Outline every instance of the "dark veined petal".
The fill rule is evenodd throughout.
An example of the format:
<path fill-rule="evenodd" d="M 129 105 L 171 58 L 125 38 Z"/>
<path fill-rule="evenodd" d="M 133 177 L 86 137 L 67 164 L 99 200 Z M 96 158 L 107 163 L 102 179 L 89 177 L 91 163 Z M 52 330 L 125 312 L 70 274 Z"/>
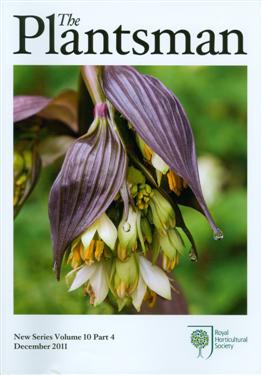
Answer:
<path fill-rule="evenodd" d="M 109 206 L 121 188 L 126 174 L 126 156 L 124 148 L 119 138 L 109 123 L 99 123 L 91 133 L 80 138 L 69 148 L 60 172 L 52 187 L 49 198 L 49 215 L 51 226 L 55 267 L 58 279 L 59 278 L 62 259 L 65 252 L 70 243 L 97 219 Z"/>
<path fill-rule="evenodd" d="M 50 103 L 51 99 L 41 96 L 16 96 L 14 97 L 13 108 L 13 122 L 16 122 L 21 121 L 30 117 L 36 114 L 42 110 Z"/>
<path fill-rule="evenodd" d="M 123 114 L 127 120 L 131 123 L 136 131 L 142 138 L 170 167 L 174 172 L 185 180 L 191 188 L 197 199 L 214 232 L 216 238 L 222 238 L 222 233 L 216 226 L 204 200 L 200 184 L 194 140 L 192 131 L 186 115 L 180 103 L 174 94 L 155 78 L 141 74 L 131 67 L 125 66 L 106 66 L 104 70 L 103 83 L 105 92 L 107 97 L 119 112 Z"/>

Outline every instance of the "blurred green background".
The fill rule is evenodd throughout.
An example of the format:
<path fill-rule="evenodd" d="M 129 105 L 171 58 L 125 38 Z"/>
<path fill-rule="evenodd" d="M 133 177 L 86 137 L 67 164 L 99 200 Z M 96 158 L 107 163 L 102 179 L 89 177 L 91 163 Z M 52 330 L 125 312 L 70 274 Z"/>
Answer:
<path fill-rule="evenodd" d="M 205 195 L 216 222 L 224 233 L 224 241 L 214 241 L 209 227 L 204 217 L 193 209 L 183 208 L 185 220 L 195 239 L 199 253 L 199 262 L 191 263 L 187 256 L 182 257 L 180 264 L 174 271 L 174 275 L 181 287 L 186 298 L 190 314 L 247 314 L 247 243 L 246 182 L 247 168 L 246 151 L 247 135 L 246 118 L 247 96 L 247 68 L 239 66 L 186 66 L 146 66 L 137 68 L 142 72 L 158 78 L 175 93 L 182 103 L 188 115 L 194 132 L 199 160 L 201 178 Z M 87 299 L 82 297 L 82 290 L 68 293 L 64 278 L 68 268 L 64 267 L 61 281 L 57 282 L 52 271 L 52 255 L 47 211 L 48 193 L 62 161 L 42 171 L 39 183 L 15 221 L 14 230 L 14 310 L 16 314 L 70 314 L 93 313 L 113 313 L 112 307 L 105 303 L 97 308 L 88 307 Z M 77 89 L 79 70 L 78 66 L 15 66 L 14 71 L 14 94 L 55 96 L 63 89 Z"/>

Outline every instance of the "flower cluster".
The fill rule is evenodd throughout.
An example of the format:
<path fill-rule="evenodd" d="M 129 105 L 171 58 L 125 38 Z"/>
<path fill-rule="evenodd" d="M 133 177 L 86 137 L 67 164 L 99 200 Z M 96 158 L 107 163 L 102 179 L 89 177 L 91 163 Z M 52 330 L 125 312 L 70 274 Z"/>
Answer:
<path fill-rule="evenodd" d="M 107 296 L 110 290 L 120 308 L 132 302 L 135 308 L 139 311 L 143 300 L 150 294 L 155 299 L 155 293 L 167 299 L 171 299 L 171 287 L 169 279 L 163 270 L 171 272 L 178 263 L 179 255 L 183 253 L 184 246 L 183 241 L 176 227 L 175 212 L 170 204 L 157 189 L 152 189 L 141 172 L 132 165 L 128 169 L 127 178 L 128 188 L 133 204 L 128 207 L 128 217 L 117 220 L 116 212 L 123 203 L 120 195 L 112 202 L 107 212 L 103 214 L 79 236 L 72 243 L 67 261 L 73 269 L 67 276 L 67 280 L 70 285 L 70 292 L 83 285 L 85 291 L 90 297 L 90 302 L 96 305 L 102 302 Z M 162 269 L 157 265 L 159 258 L 162 258 Z M 150 255 L 150 260 L 146 259 Z"/>
<path fill-rule="evenodd" d="M 180 255 L 186 251 L 182 235 L 191 242 L 190 259 L 197 260 L 197 254 L 193 238 L 184 221 L 179 208 L 181 204 L 193 207 L 205 215 L 213 231 L 215 240 L 223 237 L 222 233 L 216 226 L 204 200 L 200 184 L 193 134 L 184 110 L 176 96 L 154 77 L 143 75 L 130 66 L 107 66 L 103 67 L 85 66 L 81 68 L 81 84 L 77 103 L 74 95 L 66 93 L 54 99 L 25 97 L 16 99 L 14 119 L 20 131 L 24 119 L 38 120 L 39 132 L 44 128 L 47 133 L 49 121 L 53 121 L 52 129 L 69 129 L 70 142 L 60 171 L 51 189 L 49 199 L 49 211 L 55 271 L 59 280 L 64 255 L 72 269 L 66 276 L 70 292 L 82 286 L 91 304 L 98 305 L 108 297 L 120 309 L 131 304 L 139 311 L 144 300 L 153 306 L 157 296 L 171 300 L 171 279 L 168 275 L 178 264 Z M 15 154 L 15 201 L 19 199 L 25 188 L 25 182 L 30 181 L 35 158 L 30 156 L 38 143 L 34 140 L 30 155 L 19 149 Z M 51 149 L 48 139 L 45 143 L 45 150 Z M 64 148 L 55 154 L 61 156 L 65 152 Z M 45 153 L 42 149 L 41 158 L 43 163 Z"/>

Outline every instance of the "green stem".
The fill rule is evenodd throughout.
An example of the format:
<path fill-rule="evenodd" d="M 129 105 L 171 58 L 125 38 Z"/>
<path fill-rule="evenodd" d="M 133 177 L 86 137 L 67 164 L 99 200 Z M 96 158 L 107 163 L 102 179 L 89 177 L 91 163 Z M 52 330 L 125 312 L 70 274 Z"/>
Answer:
<path fill-rule="evenodd" d="M 101 66 L 83 66 L 81 69 L 82 76 L 94 104 L 101 103 L 106 101 L 106 98 L 102 88 L 101 81 L 102 69 L 104 68 Z"/>

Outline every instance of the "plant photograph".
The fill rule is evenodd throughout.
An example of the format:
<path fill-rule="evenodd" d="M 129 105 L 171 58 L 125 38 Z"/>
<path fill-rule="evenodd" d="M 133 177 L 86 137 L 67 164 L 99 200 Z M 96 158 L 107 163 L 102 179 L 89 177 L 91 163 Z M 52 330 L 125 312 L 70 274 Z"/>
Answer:
<path fill-rule="evenodd" d="M 13 166 L 14 246 L 14 314 L 183 314 L 235 315 L 247 313 L 247 68 L 243 66 L 90 66 L 21 66 L 14 66 L 13 130 L 14 134 Z M 195 335 L 192 339 L 201 357 L 201 350 L 207 343 L 206 338 Z"/>

